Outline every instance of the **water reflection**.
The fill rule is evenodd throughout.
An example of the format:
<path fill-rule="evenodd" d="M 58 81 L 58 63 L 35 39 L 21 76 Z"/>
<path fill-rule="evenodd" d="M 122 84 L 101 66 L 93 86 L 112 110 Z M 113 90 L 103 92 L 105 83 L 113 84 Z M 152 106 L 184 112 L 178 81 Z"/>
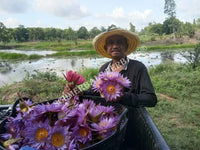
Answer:
<path fill-rule="evenodd" d="M 0 63 L 0 73 L 4 74 L 5 73 L 9 73 L 12 69 L 12 68 L 8 62 L 3 62 L 5 61 L 1 62 Z"/>
<path fill-rule="evenodd" d="M 48 71 L 55 72 L 60 76 L 62 76 L 62 73 L 71 70 L 77 71 L 86 68 L 99 68 L 101 65 L 110 60 L 111 59 L 105 58 L 101 58 L 89 57 L 85 58 L 81 57 L 72 57 L 70 58 L 43 58 L 38 60 L 32 61 L 27 60 L 21 61 L 14 61 L 0 62 L 0 68 L 7 70 L 3 72 L 1 70 L 0 73 L 0 86 L 12 83 L 16 81 L 20 81 L 26 76 L 27 72 L 31 74 L 33 74 L 37 72 L 35 71 L 43 72 Z M 175 61 L 176 62 L 186 62 L 186 60 L 179 54 L 164 53 L 158 52 L 143 53 L 137 52 L 138 53 L 133 53 L 128 56 L 129 58 L 141 61 L 142 62 L 148 67 L 157 65 L 166 60 L 166 59 L 170 59 Z"/>
<path fill-rule="evenodd" d="M 74 67 L 75 65 L 75 60 L 73 58 L 71 61 L 71 66 Z"/>
<path fill-rule="evenodd" d="M 161 52 L 161 56 L 162 62 L 164 62 L 170 60 L 174 61 L 174 53 L 172 52 Z"/>

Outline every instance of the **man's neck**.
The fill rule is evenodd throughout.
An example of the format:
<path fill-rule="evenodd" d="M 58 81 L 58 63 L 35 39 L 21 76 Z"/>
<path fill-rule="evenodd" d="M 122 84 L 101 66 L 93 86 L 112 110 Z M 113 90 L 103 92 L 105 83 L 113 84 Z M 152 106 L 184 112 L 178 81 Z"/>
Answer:
<path fill-rule="evenodd" d="M 120 60 L 116 59 L 118 60 L 114 59 L 112 60 L 111 69 L 112 71 L 116 71 L 120 72 L 124 67 L 125 63 L 124 63 L 126 60 L 125 56 L 124 58 L 118 59 Z"/>
<path fill-rule="evenodd" d="M 126 56 L 123 57 L 114 59 L 112 59 L 112 64 L 116 64 L 123 65 L 122 60 L 126 60 Z"/>

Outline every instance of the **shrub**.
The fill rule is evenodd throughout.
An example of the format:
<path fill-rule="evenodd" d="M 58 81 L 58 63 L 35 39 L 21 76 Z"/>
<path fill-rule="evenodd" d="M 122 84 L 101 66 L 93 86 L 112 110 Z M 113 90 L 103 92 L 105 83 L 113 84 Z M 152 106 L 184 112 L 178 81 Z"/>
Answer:
<path fill-rule="evenodd" d="M 199 42 L 196 46 L 195 44 L 194 50 L 189 52 L 189 54 L 182 54 L 188 61 L 189 65 L 192 66 L 193 69 L 198 67 L 199 65 L 200 67 L 200 44 Z"/>

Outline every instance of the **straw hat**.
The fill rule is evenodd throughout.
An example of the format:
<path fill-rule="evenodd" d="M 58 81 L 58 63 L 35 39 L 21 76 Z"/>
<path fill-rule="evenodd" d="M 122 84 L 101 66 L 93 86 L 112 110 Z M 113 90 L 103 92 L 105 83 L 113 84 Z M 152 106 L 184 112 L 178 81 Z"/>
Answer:
<path fill-rule="evenodd" d="M 124 53 L 127 55 L 128 55 L 134 51 L 135 51 L 138 46 L 139 46 L 140 42 L 140 40 L 138 36 L 132 32 L 130 32 L 130 31 L 119 28 L 113 28 L 115 29 L 111 29 L 96 36 L 93 40 L 93 45 L 96 51 L 101 55 L 108 58 L 110 58 L 112 57 L 108 54 L 107 53 L 105 48 L 104 47 L 106 43 L 106 39 L 111 36 L 114 35 L 119 35 L 124 36 L 127 40 L 128 47 L 126 52 Z"/>

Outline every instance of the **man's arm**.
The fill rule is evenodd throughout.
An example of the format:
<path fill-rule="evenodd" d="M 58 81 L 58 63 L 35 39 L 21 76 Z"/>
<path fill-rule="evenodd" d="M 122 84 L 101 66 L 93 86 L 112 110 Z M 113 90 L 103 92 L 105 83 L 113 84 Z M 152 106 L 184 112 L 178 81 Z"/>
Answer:
<path fill-rule="evenodd" d="M 134 107 L 141 106 L 152 107 L 156 105 L 157 101 L 157 97 L 154 90 L 150 77 L 146 68 L 147 67 L 143 67 L 139 72 L 137 76 L 137 83 L 136 87 L 137 91 L 134 92 L 130 90 L 128 92 L 124 92 L 124 94 L 120 100 L 118 101 L 122 104 Z M 134 86 L 136 85 L 131 85 Z"/>

